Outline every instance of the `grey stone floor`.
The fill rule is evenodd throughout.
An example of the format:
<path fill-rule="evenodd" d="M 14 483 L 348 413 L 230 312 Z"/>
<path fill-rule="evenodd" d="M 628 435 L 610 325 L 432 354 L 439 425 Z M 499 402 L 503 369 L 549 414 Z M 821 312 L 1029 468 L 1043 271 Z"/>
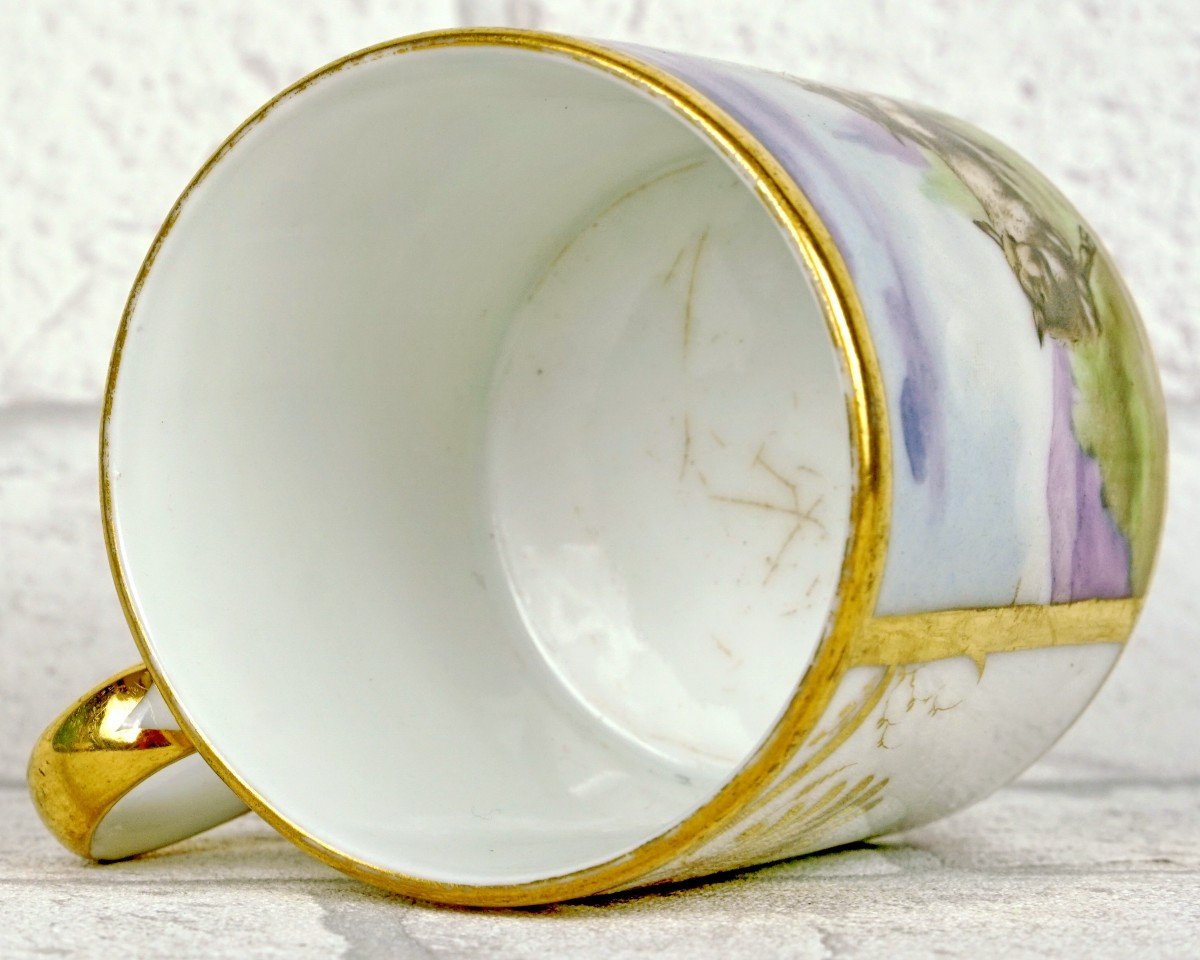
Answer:
<path fill-rule="evenodd" d="M 693 958 L 1014 957 L 1200 958 L 1200 777 L 1172 779 L 1103 775 L 1049 765 L 1037 768 L 995 797 L 948 820 L 887 840 L 766 867 L 730 878 L 654 892 L 538 909 L 476 912 L 430 906 L 376 891 L 309 859 L 250 815 L 198 839 L 134 861 L 108 866 L 87 865 L 59 849 L 41 828 L 19 782 L 0 787 L 0 957 L 67 956 L 173 957 L 518 958 L 679 956 Z"/>

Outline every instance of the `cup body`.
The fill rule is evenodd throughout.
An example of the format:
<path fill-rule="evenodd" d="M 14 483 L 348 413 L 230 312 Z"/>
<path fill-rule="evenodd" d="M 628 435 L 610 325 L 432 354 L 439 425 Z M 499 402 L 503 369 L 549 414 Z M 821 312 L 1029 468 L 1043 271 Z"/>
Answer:
<path fill-rule="evenodd" d="M 158 690 L 209 763 L 236 793 L 303 848 L 364 879 L 423 898 L 480 905 L 544 902 L 675 880 L 800 854 L 923 823 L 989 794 L 1042 754 L 1084 708 L 1120 655 L 1151 574 L 1163 513 L 1165 432 L 1157 374 L 1136 312 L 1105 250 L 1069 204 L 1022 159 L 964 123 L 921 108 L 695 57 L 518 31 L 443 32 L 382 45 L 326 67 L 276 98 L 230 138 L 184 193 L 142 267 L 113 353 L 102 446 L 105 525 L 118 589 Z"/>

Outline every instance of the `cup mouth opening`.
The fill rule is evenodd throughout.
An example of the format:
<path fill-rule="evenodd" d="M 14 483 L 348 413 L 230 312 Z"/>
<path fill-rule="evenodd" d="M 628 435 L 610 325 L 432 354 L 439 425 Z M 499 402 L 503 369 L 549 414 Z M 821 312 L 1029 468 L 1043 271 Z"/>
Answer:
<path fill-rule="evenodd" d="M 275 97 L 232 134 L 187 186 L 153 243 L 134 284 L 121 321 L 109 371 L 101 433 L 101 483 L 104 532 L 115 583 L 138 646 L 164 696 L 204 758 L 233 791 L 289 839 L 333 866 L 373 883 L 417 898 L 470 905 L 511 905 L 569 899 L 615 889 L 644 878 L 714 834 L 735 815 L 739 802 L 763 788 L 808 735 L 834 690 L 847 644 L 870 610 L 886 544 L 887 462 L 882 393 L 860 309 L 833 241 L 797 187 L 753 137 L 693 89 L 624 53 L 592 43 L 530 31 L 481 29 L 442 31 L 396 40 L 351 54 L 316 71 Z M 345 69 L 395 55 L 439 49 L 493 47 L 564 58 L 622 81 L 668 109 L 753 186 L 758 199 L 793 247 L 818 295 L 834 348 L 843 366 L 852 468 L 847 545 L 827 628 L 807 669 L 769 733 L 710 797 L 654 837 L 605 861 L 554 877 L 511 883 L 456 883 L 406 875 L 326 842 L 281 813 L 246 781 L 193 724 L 171 685 L 152 644 L 122 552 L 114 498 L 114 472 L 111 459 L 114 402 L 130 323 L 158 255 L 190 196 L 260 122 L 314 84 Z"/>

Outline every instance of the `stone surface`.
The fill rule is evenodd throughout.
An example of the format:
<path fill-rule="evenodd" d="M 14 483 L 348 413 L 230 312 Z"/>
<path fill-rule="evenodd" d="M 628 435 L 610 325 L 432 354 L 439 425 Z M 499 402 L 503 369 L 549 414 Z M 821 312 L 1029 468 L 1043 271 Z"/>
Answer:
<path fill-rule="evenodd" d="M 688 956 L 924 956 L 949 955 L 1196 957 L 1200 818 L 1196 628 L 1200 613 L 1194 553 L 1200 538 L 1200 320 L 1200 275 L 1193 266 L 1200 221 L 1199 33 L 1192 0 L 979 4 L 924 0 L 919 3 L 649 0 L 442 0 L 266 3 L 32 2 L 0 7 L 0 610 L 0 956 L 89 955 L 133 941 L 170 956 L 629 956 L 688 945 Z M 1132 647 L 1084 720 L 1016 786 L 968 812 L 894 842 L 771 867 L 738 880 L 601 904 L 494 914 L 433 909 L 372 892 L 303 857 L 251 818 L 155 857 L 111 868 L 85 867 L 57 849 L 37 824 L 20 787 L 27 748 L 43 725 L 80 690 L 135 659 L 107 573 L 98 522 L 95 434 L 108 347 L 129 284 L 162 216 L 196 167 L 238 122 L 283 85 L 338 55 L 390 36 L 460 23 L 517 25 L 632 41 L 734 59 L 925 102 L 977 122 L 1027 155 L 1065 189 L 1116 255 L 1141 306 L 1161 363 L 1172 416 L 1172 499 L 1158 576 Z"/>
<path fill-rule="evenodd" d="M 86 865 L 58 848 L 44 833 L 18 789 L 0 789 L 0 817 L 9 829 L 0 840 L 0 955 L 97 955 L 122 943 L 145 943 L 157 955 L 180 957 L 425 957 L 482 958 L 690 956 L 700 958 L 820 958 L 968 956 L 1043 957 L 1195 957 L 1200 949 L 1200 777 L 1170 781 L 1066 776 L 1027 778 L 963 814 L 899 837 L 771 866 L 715 881 L 546 908 L 493 912 L 439 908 L 386 894 L 342 876 L 301 854 L 252 815 L 158 854 L 111 866 Z"/>

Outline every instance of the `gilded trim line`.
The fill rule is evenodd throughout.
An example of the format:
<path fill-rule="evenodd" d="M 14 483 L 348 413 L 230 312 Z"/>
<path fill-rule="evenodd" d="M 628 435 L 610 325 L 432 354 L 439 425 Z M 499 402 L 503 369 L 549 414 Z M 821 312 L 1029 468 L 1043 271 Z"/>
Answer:
<path fill-rule="evenodd" d="M 100 475 L 102 519 L 111 571 L 130 629 L 163 697 L 200 754 L 236 794 L 288 839 L 319 859 L 359 879 L 420 899 L 471 906 L 514 906 L 577 898 L 634 886 L 732 826 L 747 803 L 768 786 L 817 726 L 846 668 L 846 655 L 875 603 L 888 546 L 892 470 L 887 407 L 878 364 L 863 311 L 840 251 L 807 197 L 766 148 L 736 120 L 689 85 L 635 57 L 593 42 L 533 31 L 485 28 L 442 31 L 402 38 L 356 52 L 322 67 L 277 95 L 240 126 L 204 164 L 176 202 L 147 253 L 126 303 L 110 362 L 101 426 Z M 849 534 L 832 617 L 817 652 L 777 723 L 757 749 L 710 800 L 675 825 L 611 860 L 554 877 L 512 884 L 447 883 L 404 874 L 337 849 L 286 818 L 242 780 L 196 726 L 159 665 L 136 604 L 119 543 L 109 453 L 112 417 L 126 338 L 145 279 L 195 187 L 279 105 L 343 69 L 388 56 L 412 55 L 435 49 L 473 46 L 499 47 L 565 58 L 617 79 L 653 97 L 701 136 L 739 171 L 789 239 L 821 302 L 832 344 L 842 363 L 850 442 L 855 471 Z"/>
<path fill-rule="evenodd" d="M 982 675 L 988 654 L 1054 647 L 1106 643 L 1123 644 L 1131 633 L 1142 603 L 1136 598 L 1112 600 L 1095 599 L 1056 604 L 959 609 L 872 618 L 866 622 L 849 655 L 851 666 L 883 665 L 898 666 L 964 656 L 972 660 Z"/>

